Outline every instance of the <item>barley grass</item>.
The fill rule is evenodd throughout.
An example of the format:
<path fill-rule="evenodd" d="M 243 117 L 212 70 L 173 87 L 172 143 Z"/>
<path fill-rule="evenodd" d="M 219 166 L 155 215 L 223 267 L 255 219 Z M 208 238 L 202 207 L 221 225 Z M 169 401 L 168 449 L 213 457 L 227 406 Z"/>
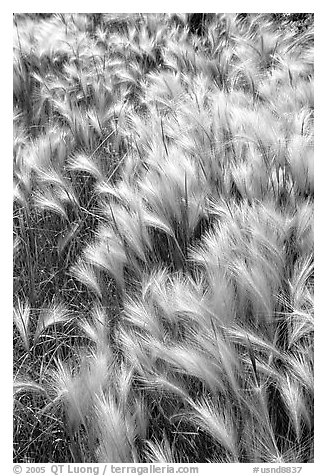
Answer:
<path fill-rule="evenodd" d="M 313 463 L 313 290 L 314 268 L 313 225 L 314 184 L 313 179 L 313 14 L 15 14 L 14 19 L 14 242 L 14 460 L 18 462 L 219 463 L 232 462 Z"/>

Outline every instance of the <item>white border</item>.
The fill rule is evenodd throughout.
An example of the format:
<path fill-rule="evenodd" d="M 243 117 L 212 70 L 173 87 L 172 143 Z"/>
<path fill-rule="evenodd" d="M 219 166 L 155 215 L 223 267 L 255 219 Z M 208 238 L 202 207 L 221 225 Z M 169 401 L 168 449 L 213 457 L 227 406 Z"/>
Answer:
<path fill-rule="evenodd" d="M 322 2 L 296 2 L 276 1 L 270 4 L 259 1 L 251 2 L 177 2 L 166 1 L 162 3 L 145 1 L 136 3 L 121 1 L 113 3 L 105 2 L 69 2 L 59 0 L 53 3 L 41 1 L 28 2 L 16 1 L 3 7 L 1 34 L 2 58 L 1 91 L 2 95 L 1 108 L 2 153 L 0 159 L 3 165 L 2 183 L 0 188 L 2 220 L 0 261 L 2 270 L 1 281 L 1 329 L 2 333 L 0 347 L 1 377 L 1 419 L 0 466 L 2 474 L 8 475 L 12 474 L 12 39 L 12 12 L 19 12 L 152 12 L 190 12 L 194 11 L 209 12 L 218 10 L 224 12 L 315 12 L 315 18 L 315 315 L 315 464 L 305 465 L 301 474 L 320 475 L 327 473 L 323 469 L 323 464 L 326 460 L 326 431 L 327 427 L 326 414 L 326 394 L 327 364 L 326 328 L 327 312 L 324 296 L 327 292 L 326 244 L 324 239 L 327 235 L 325 230 L 327 202 L 325 192 L 327 175 L 326 170 L 327 155 L 324 139 L 327 134 L 326 99 L 327 78 L 326 74 L 326 17 Z M 200 475 L 211 474 L 251 474 L 254 464 L 244 464 L 220 465 L 200 465 Z M 263 468 L 268 465 L 258 465 Z"/>

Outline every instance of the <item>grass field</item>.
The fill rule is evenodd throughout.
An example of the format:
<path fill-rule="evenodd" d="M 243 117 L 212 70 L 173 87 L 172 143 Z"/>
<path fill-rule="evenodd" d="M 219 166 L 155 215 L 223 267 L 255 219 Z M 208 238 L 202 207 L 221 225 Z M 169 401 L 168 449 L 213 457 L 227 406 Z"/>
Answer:
<path fill-rule="evenodd" d="M 218 463 L 223 462 L 313 463 L 313 193 L 313 14 L 15 14 L 13 26 L 14 38 L 13 81 L 14 111 L 14 462 Z"/>

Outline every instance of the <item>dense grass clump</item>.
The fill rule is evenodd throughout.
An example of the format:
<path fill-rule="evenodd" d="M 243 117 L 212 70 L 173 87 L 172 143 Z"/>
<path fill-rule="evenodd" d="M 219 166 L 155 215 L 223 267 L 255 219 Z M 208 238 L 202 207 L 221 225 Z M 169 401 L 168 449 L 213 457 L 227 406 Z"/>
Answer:
<path fill-rule="evenodd" d="M 14 459 L 18 462 L 267 462 L 313 462 L 313 15 L 277 14 L 22 14 L 14 16 Z"/>

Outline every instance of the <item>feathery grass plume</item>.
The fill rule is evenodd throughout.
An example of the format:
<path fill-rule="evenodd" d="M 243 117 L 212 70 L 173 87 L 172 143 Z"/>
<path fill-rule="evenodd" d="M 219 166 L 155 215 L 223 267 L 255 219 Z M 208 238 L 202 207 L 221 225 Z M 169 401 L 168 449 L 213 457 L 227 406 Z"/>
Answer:
<path fill-rule="evenodd" d="M 17 201 L 19 204 L 27 209 L 30 207 L 32 187 L 32 171 L 27 162 L 22 154 L 16 157 L 16 161 L 14 165 L 14 201 Z"/>
<path fill-rule="evenodd" d="M 30 322 L 31 310 L 28 302 L 23 303 L 18 299 L 17 305 L 14 308 L 14 322 L 18 331 L 26 351 L 29 352 L 30 348 Z"/>
<path fill-rule="evenodd" d="M 219 373 L 219 367 L 215 361 L 211 360 L 209 355 L 199 349 L 194 350 L 185 344 L 165 346 L 161 345 L 157 344 L 158 350 L 157 356 L 164 361 L 177 372 L 190 377 L 195 377 L 198 379 L 212 391 L 221 390 L 221 392 L 225 392 L 225 386 L 223 381 L 222 383 Z"/>
<path fill-rule="evenodd" d="M 154 463 L 175 463 L 177 458 L 176 457 L 174 449 L 170 443 L 168 438 L 165 433 L 162 441 L 155 440 L 153 441 L 147 441 L 148 448 L 146 452 L 147 456 L 147 461 Z"/>
<path fill-rule="evenodd" d="M 293 134 L 292 138 L 289 142 L 288 149 L 288 158 L 292 176 L 296 187 L 299 191 L 300 194 L 311 193 L 313 192 L 313 155 L 312 138 L 307 138 L 302 135 Z"/>
<path fill-rule="evenodd" d="M 25 380 L 15 379 L 14 382 L 13 389 L 14 397 L 16 397 L 20 395 L 18 394 L 32 392 L 39 393 L 47 395 L 46 389 L 41 385 L 36 383 L 36 382 L 29 380 Z"/>
<path fill-rule="evenodd" d="M 228 340 L 224 338 L 224 329 L 215 324 L 213 319 L 211 319 L 211 329 L 208 324 L 200 332 L 196 333 L 193 338 L 202 351 L 210 361 L 214 362 L 217 367 L 217 378 L 220 378 L 221 385 L 225 387 L 225 392 L 229 392 L 234 395 L 238 400 L 240 391 L 239 374 L 240 370 L 239 360 L 235 353 L 235 347 Z"/>
<path fill-rule="evenodd" d="M 289 332 L 288 344 L 289 348 L 291 348 L 299 343 L 307 341 L 309 345 L 312 345 L 312 338 L 314 330 L 314 324 L 313 317 L 310 313 L 306 312 L 297 311 L 293 311 L 288 317 L 288 322 L 290 331 Z"/>
<path fill-rule="evenodd" d="M 180 102 L 183 101 L 185 95 L 185 91 L 178 75 L 167 72 L 162 72 L 159 74 L 149 74 L 150 85 L 146 93 L 146 97 L 145 101 L 150 104 L 153 103 L 160 108 L 163 114 L 176 113 Z"/>
<path fill-rule="evenodd" d="M 111 350 L 109 346 L 110 332 L 110 327 L 105 309 L 101 307 L 99 303 L 97 303 L 92 310 L 90 317 L 83 320 L 79 322 L 79 324 L 85 334 L 90 340 L 96 344 L 97 353 L 102 354 L 102 353 L 112 360 L 113 356 Z"/>
<path fill-rule="evenodd" d="M 164 329 L 160 320 L 156 314 L 154 307 L 142 300 L 133 298 L 124 304 L 124 318 L 131 324 L 141 329 L 146 331 L 157 339 L 161 341 L 164 337 Z"/>
<path fill-rule="evenodd" d="M 134 462 L 138 462 L 136 450 L 134 441 L 135 437 L 135 428 L 128 414 L 124 414 L 115 400 L 110 394 L 106 396 L 103 394 L 97 397 L 95 404 L 95 420 L 92 425 L 97 426 L 97 434 L 99 438 L 99 446 L 96 457 L 98 462 L 125 463 Z"/>
<path fill-rule="evenodd" d="M 108 230 L 106 230 L 106 235 L 102 234 L 103 238 L 105 238 L 98 242 L 90 243 L 84 251 L 84 254 L 86 261 L 102 270 L 108 273 L 112 277 L 113 277 L 117 285 L 122 292 L 125 288 L 124 267 L 127 262 L 127 259 L 123 247 L 118 243 L 114 234 Z"/>
<path fill-rule="evenodd" d="M 78 371 L 71 366 L 64 365 L 61 361 L 57 361 L 57 368 L 49 374 L 47 383 L 48 391 L 53 395 L 52 402 L 47 406 L 48 410 L 55 411 L 55 408 L 62 408 L 70 437 L 71 450 L 73 457 L 76 462 L 85 462 L 89 457 L 94 460 L 95 456 L 96 446 L 94 431 L 91 421 L 94 416 L 96 400 L 98 396 L 102 394 L 102 390 L 107 387 L 109 363 L 107 354 L 94 354 L 90 356 L 79 356 L 80 362 Z"/>
<path fill-rule="evenodd" d="M 218 442 L 224 450 L 231 453 L 234 462 L 238 462 L 239 460 L 238 452 L 236 444 L 236 437 L 231 414 L 231 409 L 223 408 L 213 404 L 208 398 L 204 397 L 195 402 L 190 399 L 189 404 L 193 410 L 193 411 L 185 415 L 185 416 L 189 422 L 198 427 L 212 436 L 214 440 Z"/>
<path fill-rule="evenodd" d="M 167 228 L 171 230 L 175 239 L 171 245 L 171 253 L 176 263 L 181 260 L 184 261 L 187 256 L 187 250 L 192 236 L 202 217 L 205 217 L 205 206 L 206 190 L 201 187 L 201 183 L 197 176 L 195 167 L 190 160 L 174 151 L 167 158 L 160 166 L 156 164 L 154 168 L 149 170 L 140 186 L 148 209 L 161 220 L 164 220 Z"/>
<path fill-rule="evenodd" d="M 114 232 L 124 248 L 126 256 L 132 268 L 133 267 L 138 268 L 137 259 L 144 263 L 147 263 L 147 256 L 150 249 L 151 251 L 151 243 L 148 231 L 144 225 L 142 217 L 143 214 L 142 205 L 139 200 L 135 199 L 133 203 L 128 203 L 128 207 L 109 203 L 103 210 L 104 213 L 112 223 L 111 225 Z"/>
<path fill-rule="evenodd" d="M 112 358 L 106 350 L 106 346 L 102 346 L 102 351 L 82 359 L 79 371 L 75 375 L 68 376 L 61 364 L 59 368 L 60 372 L 54 374 L 53 379 L 57 397 L 53 400 L 63 404 L 70 427 L 71 437 L 77 436 L 76 447 L 72 449 L 77 460 L 84 461 L 88 456 L 96 460 L 106 451 L 106 458 L 108 454 L 110 441 L 116 441 L 119 420 L 118 409 L 114 404 L 115 398 L 109 393 L 108 399 L 114 405 L 111 416 L 103 410 L 108 407 L 97 407 L 101 400 L 103 404 L 108 401 L 103 392 L 107 392 L 109 383 L 109 391 L 115 390 L 116 380 L 117 375 L 112 367 Z M 82 431 L 86 432 L 87 438 L 85 441 Z M 109 372 L 110 365 L 113 372 L 110 377 Z M 124 428 L 121 428 L 121 436 L 124 436 Z M 85 450 L 86 456 L 81 455 Z M 113 386 L 110 390 L 110 381 Z M 112 427 L 108 426 L 111 421 Z"/>
<path fill-rule="evenodd" d="M 138 328 L 124 325 L 119 326 L 119 342 L 124 350 L 124 354 L 129 364 L 135 368 L 139 375 L 146 378 L 152 378 L 157 372 L 161 373 L 166 367 L 171 368 L 171 366 L 181 374 L 187 374 L 187 362 L 184 367 L 183 362 L 180 362 L 178 356 L 179 348 L 175 348 L 167 343 L 154 337 L 149 333 Z M 200 374 L 199 369 L 203 363 L 200 356 L 193 357 L 189 355 L 190 366 L 194 367 L 194 372 Z M 169 355 L 170 348 L 176 354 L 176 358 Z M 185 354 L 190 354 L 186 348 Z M 208 373 L 210 374 L 211 370 Z"/>
<path fill-rule="evenodd" d="M 194 325 L 198 324 L 200 315 L 201 320 L 205 321 L 205 306 L 202 302 L 202 282 L 197 282 L 188 276 L 184 276 L 181 272 L 170 274 L 167 268 L 159 268 L 154 270 L 142 287 L 142 297 L 148 301 L 151 299 L 155 304 L 156 308 L 159 308 L 162 316 L 172 328 L 180 326 L 180 330 L 184 328 L 185 332 Z"/>
<path fill-rule="evenodd" d="M 73 265 L 70 269 L 70 274 L 82 283 L 96 295 L 100 298 L 102 297 L 101 287 L 99 283 L 97 274 L 92 264 L 87 263 L 83 258 L 80 258 L 77 263 Z"/>
<path fill-rule="evenodd" d="M 137 209 L 129 211 L 123 206 L 109 203 L 104 211 L 112 223 L 108 226 L 101 226 L 98 231 L 97 245 L 90 245 L 85 251 L 85 256 L 89 261 L 106 270 L 115 280 L 122 291 L 125 287 L 125 270 L 128 270 L 137 276 L 141 276 L 143 267 L 147 264 L 147 257 L 148 251 L 151 247 L 150 239 L 142 219 L 142 211 L 135 207 Z"/>
<path fill-rule="evenodd" d="M 60 360 L 55 360 L 55 367 L 49 373 L 47 384 L 48 393 L 52 398 L 52 407 L 60 407 L 61 405 L 66 406 L 66 415 L 71 429 L 75 429 L 80 423 L 84 421 L 83 406 L 85 403 L 86 395 L 85 391 L 80 395 L 78 384 L 78 380 L 74 374 L 73 366 L 64 363 Z"/>
<path fill-rule="evenodd" d="M 172 372 L 169 376 L 164 374 L 162 371 L 161 374 L 157 373 L 149 374 L 146 379 L 141 380 L 144 388 L 154 391 L 161 396 L 172 395 L 179 398 L 183 405 L 187 402 L 190 397 L 185 387 L 184 382 L 180 379 L 178 375 L 173 375 Z M 176 414 L 176 406 L 171 408 L 172 414 Z M 176 399 L 174 401 L 175 405 L 177 405 Z"/>
<path fill-rule="evenodd" d="M 285 245 L 287 257 L 287 263 L 289 264 L 288 275 L 291 277 L 293 273 L 293 267 L 299 257 L 306 257 L 312 255 L 313 251 L 313 225 L 314 219 L 313 208 L 313 204 L 311 200 L 306 200 L 298 204 L 288 220 L 288 225 L 286 229 L 286 241 Z"/>
<path fill-rule="evenodd" d="M 303 431 L 303 427 L 307 425 L 311 426 L 312 417 L 311 413 L 311 409 L 307 407 L 307 402 L 306 402 L 303 394 L 303 390 L 299 384 L 299 383 L 291 379 L 289 375 L 286 375 L 281 384 L 281 393 L 287 408 L 288 408 L 292 423 L 293 424 L 297 439 L 300 440 Z"/>
<path fill-rule="evenodd" d="M 310 352 L 307 351 L 308 347 L 298 346 L 297 353 L 292 355 L 292 354 L 289 355 L 287 361 L 290 368 L 290 373 L 307 389 L 308 395 L 312 396 L 314 387 L 313 366 L 313 354 L 312 350 L 313 344 L 311 340 L 311 345 L 309 346 Z"/>
<path fill-rule="evenodd" d="M 284 306 L 288 312 L 281 318 L 284 321 L 285 333 L 287 333 L 287 345 L 289 349 L 297 349 L 303 345 L 313 347 L 314 318 L 313 305 L 313 255 L 308 255 L 307 257 L 303 257 L 296 260 L 293 269 L 294 274 L 288 281 L 287 296 L 286 294 Z"/>
<path fill-rule="evenodd" d="M 69 166 L 70 170 L 74 170 L 79 171 L 86 172 L 88 173 L 96 179 L 100 181 L 104 178 L 98 166 L 97 165 L 95 160 L 82 154 L 79 154 L 78 156 L 72 157 L 69 163 Z"/>
<path fill-rule="evenodd" d="M 41 310 L 38 320 L 36 328 L 34 334 L 34 344 L 38 341 L 40 337 L 49 327 L 54 326 L 56 327 L 59 324 L 64 324 L 72 320 L 71 314 L 64 304 L 58 302 L 52 304 L 46 309 Z"/>
<path fill-rule="evenodd" d="M 313 258 L 313 133 L 314 119 L 313 16 L 307 14 L 15 14 L 14 19 L 14 245 L 15 253 L 14 364 L 16 379 L 14 461 L 52 461 L 145 463 L 154 462 L 243 462 L 300 463 L 313 461 Z M 57 297 L 64 291 L 65 303 Z"/>
<path fill-rule="evenodd" d="M 280 251 L 282 247 L 282 236 L 280 236 L 278 215 L 267 215 L 266 208 L 262 209 L 258 207 L 252 208 L 246 205 L 236 208 L 232 216 L 224 206 L 216 209 L 221 217 L 220 223 L 213 232 L 208 232 L 197 249 L 193 250 L 193 257 L 196 262 L 203 264 L 209 276 L 215 276 L 216 269 L 227 276 L 235 290 L 235 301 L 238 307 L 236 311 L 245 317 L 247 308 L 251 305 L 251 312 L 257 323 L 268 322 L 272 319 L 274 311 L 274 296 L 279 289 L 283 265 L 283 257 Z"/>
<path fill-rule="evenodd" d="M 35 192 L 33 199 L 33 203 L 35 208 L 42 210 L 47 210 L 57 214 L 59 216 L 65 221 L 69 221 L 68 215 L 66 210 L 62 202 L 57 195 L 56 192 L 50 189 L 46 189 L 45 191 L 39 191 Z"/>
<path fill-rule="evenodd" d="M 68 145 L 65 139 L 65 134 L 55 128 L 48 130 L 39 137 L 29 148 L 27 158 L 29 164 L 35 171 L 41 180 L 50 181 L 61 185 L 63 182 L 62 172 L 68 148 Z"/>
<path fill-rule="evenodd" d="M 294 271 L 290 285 L 291 302 L 293 309 L 301 311 L 306 311 L 310 313 L 313 311 L 313 274 L 314 270 L 313 265 L 313 255 L 309 253 L 309 255 L 297 260 L 295 264 Z"/>
<path fill-rule="evenodd" d="M 49 208 L 60 214 L 65 215 L 63 204 L 61 202 L 69 203 L 72 208 L 76 210 L 78 206 L 78 201 L 75 192 L 70 183 L 64 176 L 66 155 L 70 147 L 65 138 L 65 135 L 55 130 L 47 130 L 48 134 L 42 134 L 26 151 L 26 161 L 30 170 L 35 173 L 35 179 L 39 184 L 39 189 L 36 193 L 36 204 L 42 208 Z"/>
<path fill-rule="evenodd" d="M 248 343 L 250 339 L 252 349 L 262 356 L 266 356 L 266 360 L 268 363 L 272 356 L 275 357 L 282 362 L 284 360 L 286 364 L 286 360 L 287 361 L 285 357 L 279 349 L 272 343 L 267 340 L 265 336 L 259 333 L 252 331 L 246 327 L 246 323 L 240 323 L 240 325 L 235 324 L 225 330 L 226 335 L 232 342 L 245 348 L 248 348 Z M 241 357 L 243 360 L 243 356 L 241 353 Z"/>

